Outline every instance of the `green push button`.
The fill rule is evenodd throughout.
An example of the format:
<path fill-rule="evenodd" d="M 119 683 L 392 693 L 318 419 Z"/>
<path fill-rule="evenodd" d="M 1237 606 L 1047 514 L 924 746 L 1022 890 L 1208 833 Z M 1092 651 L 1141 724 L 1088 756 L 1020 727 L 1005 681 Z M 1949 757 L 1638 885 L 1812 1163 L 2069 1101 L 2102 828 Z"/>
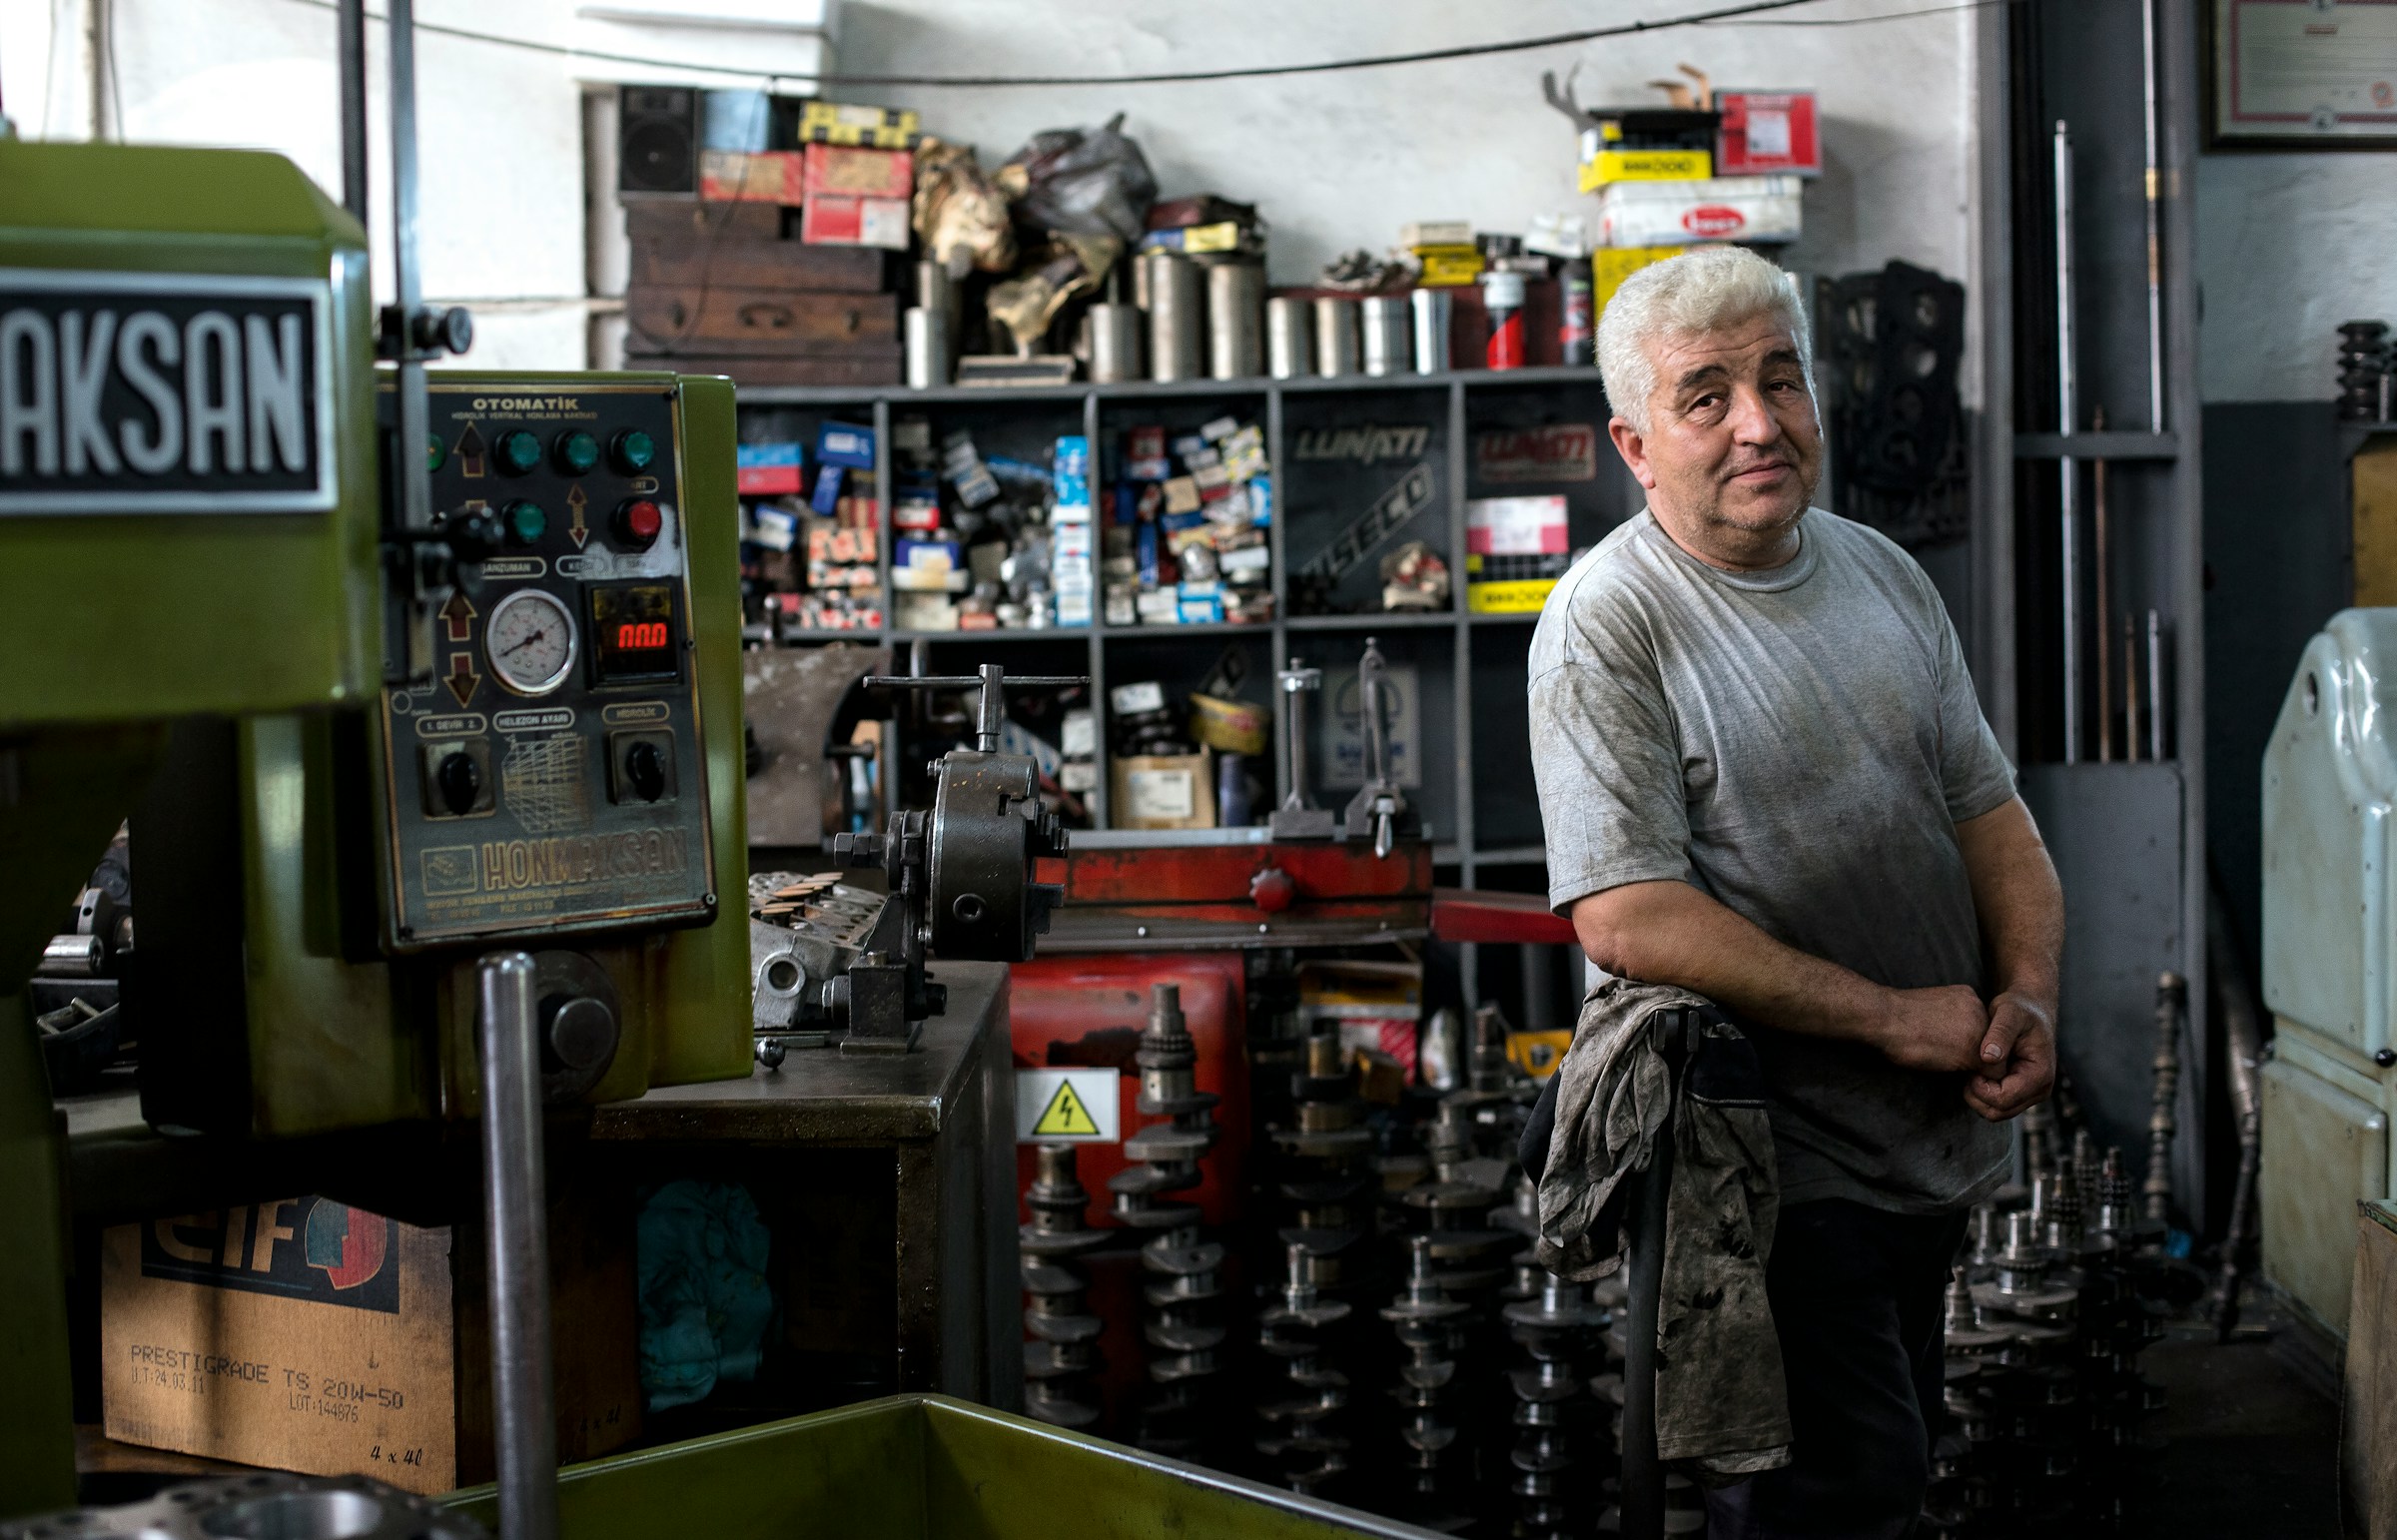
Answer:
<path fill-rule="evenodd" d="M 611 447 L 614 460 L 620 470 L 627 475 L 644 473 L 656 458 L 656 445 L 651 435 L 640 429 L 624 429 L 615 434 Z"/>
<path fill-rule="evenodd" d="M 506 531 L 515 544 L 530 545 L 537 542 L 545 533 L 547 525 L 546 513 L 540 505 L 530 500 L 520 499 L 508 504 L 504 512 Z"/>
<path fill-rule="evenodd" d="M 567 474 L 576 475 L 587 473 L 597 465 L 600 455 L 599 443 L 588 431 L 571 430 L 560 434 L 556 441 L 555 452 L 558 467 Z"/>
<path fill-rule="evenodd" d="M 438 434 L 428 434 L 426 446 L 427 468 L 428 472 L 438 472 L 445 463 L 447 451 Z"/>
<path fill-rule="evenodd" d="M 495 446 L 495 456 L 499 469 L 508 474 L 522 474 L 530 472 L 541 464 L 543 452 L 538 438 L 529 431 L 518 429 L 501 434 Z"/>

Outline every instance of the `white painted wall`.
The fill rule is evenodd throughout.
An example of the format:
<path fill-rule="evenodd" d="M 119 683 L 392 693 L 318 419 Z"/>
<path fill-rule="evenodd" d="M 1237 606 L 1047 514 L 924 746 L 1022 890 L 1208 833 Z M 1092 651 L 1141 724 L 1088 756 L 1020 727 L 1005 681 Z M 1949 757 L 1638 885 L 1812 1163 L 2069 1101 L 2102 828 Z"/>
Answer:
<path fill-rule="evenodd" d="M 2197 166 L 2198 253 L 2201 289 L 2200 349 L 2202 397 L 2208 401 L 2330 399 L 2336 396 L 2336 327 L 2353 319 L 2397 320 L 2397 157 L 2386 151 L 2312 152 L 2250 152 L 2205 154 Z"/>
<path fill-rule="evenodd" d="M 1801 272 L 1850 273 L 1902 259 L 1971 279 L 1971 11 L 1948 10 L 1855 26 L 1722 25 L 1505 55 L 1310 77 L 1127 88 L 847 90 L 843 96 L 919 107 L 929 130 L 975 143 L 993 166 L 1039 129 L 1097 122 L 1123 109 L 1169 196 L 1208 190 L 1261 205 L 1270 223 L 1273 280 L 1302 282 L 1343 249 L 1389 247 L 1407 219 L 1464 217 L 1484 229 L 1521 229 L 1534 213 L 1578 207 L 1573 127 L 1540 100 L 1539 73 L 1580 66 L 1579 98 L 1589 104 L 1661 101 L 1643 84 L 1690 60 L 1725 85 L 1816 88 L 1825 114 L 1827 174 L 1807 192 L 1808 235 L 1784 259 Z M 474 363 L 491 367 L 581 367 L 585 273 L 579 85 L 565 60 L 427 33 L 418 36 L 427 297 L 485 304 Z M 1447 0 L 1384 0 L 1372 6 L 1248 0 L 872 0 L 843 9 L 840 64 L 854 73 L 1090 73 L 1314 60 L 1536 35 L 1675 13 L 1687 0 L 1517 0 L 1505 6 L 1460 7 Z M 300 0 L 114 0 L 124 138 L 257 145 L 290 154 L 330 189 L 339 187 L 333 13 Z M 0 88 L 29 133 L 84 134 L 80 1 L 0 0 Z M 542 39 L 576 38 L 575 0 L 418 0 L 419 19 Z M 1825 0 L 1796 14 L 1816 22 L 1888 12 L 1889 0 Z M 68 19 L 54 51 L 46 11 Z"/>
<path fill-rule="evenodd" d="M 465 364 L 497 370 L 582 369 L 587 359 L 583 82 L 624 71 L 609 61 L 576 60 L 420 29 L 416 35 L 421 287 L 427 300 L 466 304 L 476 313 L 476 343 Z M 107 137 L 135 142 L 262 148 L 288 155 L 338 201 L 342 181 L 334 11 L 309 0 L 110 0 L 114 41 Z M 0 0 L 0 96 L 27 138 L 84 139 L 93 133 L 84 28 L 89 0 Z M 632 25 L 619 18 L 641 4 L 621 0 L 609 17 L 581 17 L 577 0 L 417 0 L 418 22 L 609 51 L 649 50 L 662 59 L 756 58 L 760 43 L 751 31 Z M 386 28 L 370 22 L 368 62 L 372 213 L 379 293 L 389 299 L 390 162 L 385 130 Z M 643 78 L 671 78 L 671 70 L 639 69 Z M 804 48 L 791 57 L 813 63 L 821 56 Z"/>
<path fill-rule="evenodd" d="M 1270 279 L 1302 283 L 1341 250 L 1390 247 L 1404 221 L 1464 217 L 1483 230 L 1521 230 L 1534 213 L 1577 208 L 1574 128 L 1541 100 L 1540 72 L 1581 67 L 1576 90 L 1585 105 L 1663 102 L 1643 85 L 1690 61 L 1725 85 L 1816 88 L 1826 117 L 1827 173 L 1807 195 L 1808 236 L 1785 259 L 1798 270 L 1849 273 L 1900 258 L 1967 278 L 1971 11 L 1949 11 L 1859 26 L 1720 25 L 1519 53 L 1319 76 L 1124 88 L 852 90 L 855 98 L 919 108 L 929 132 L 975 144 L 989 168 L 1041 129 L 1099 123 L 1123 110 L 1168 196 L 1208 191 L 1259 205 L 1271 225 Z M 1369 5 L 1263 0 L 855 0 L 844 10 L 840 66 L 855 74 L 1067 74 L 1183 70 L 1327 59 L 1555 33 L 1691 10 L 1687 0 L 1516 0 L 1504 5 L 1459 6 L 1451 0 L 1385 0 Z M 1818 20 L 1889 12 L 1889 0 L 1830 0 L 1794 14 Z"/>

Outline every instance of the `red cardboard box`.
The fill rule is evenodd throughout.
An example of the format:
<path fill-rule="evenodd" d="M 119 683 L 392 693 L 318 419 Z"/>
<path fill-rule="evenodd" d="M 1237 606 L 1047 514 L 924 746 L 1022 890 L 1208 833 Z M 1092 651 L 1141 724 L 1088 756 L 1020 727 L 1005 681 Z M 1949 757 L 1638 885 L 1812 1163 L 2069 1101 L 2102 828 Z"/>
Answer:
<path fill-rule="evenodd" d="M 867 198 L 906 199 L 912 198 L 912 156 L 909 152 L 813 143 L 804 148 L 804 192 L 809 196 L 833 194 Z"/>
<path fill-rule="evenodd" d="M 906 199 L 866 198 L 826 193 L 807 197 L 801 214 L 801 239 L 808 244 L 877 247 L 901 252 L 908 248 L 910 236 L 910 202 Z"/>
<path fill-rule="evenodd" d="M 1726 91 L 1716 93 L 1721 119 L 1715 174 L 1720 177 L 1778 174 L 1819 175 L 1822 168 L 1815 95 L 1811 92 Z"/>
<path fill-rule="evenodd" d="M 802 204 L 804 172 L 800 151 L 751 153 L 703 150 L 701 157 L 701 199 L 716 202 L 757 202 L 796 206 Z"/>

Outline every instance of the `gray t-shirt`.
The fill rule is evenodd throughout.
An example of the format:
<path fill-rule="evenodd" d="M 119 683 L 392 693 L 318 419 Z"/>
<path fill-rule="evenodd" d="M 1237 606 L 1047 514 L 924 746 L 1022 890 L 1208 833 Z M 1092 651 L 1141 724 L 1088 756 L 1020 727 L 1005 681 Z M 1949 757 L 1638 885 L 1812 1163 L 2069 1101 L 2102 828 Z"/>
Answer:
<path fill-rule="evenodd" d="M 1532 755 L 1545 827 L 1551 902 L 1559 913 L 1594 892 L 1645 880 L 1687 880 L 1785 944 L 1896 989 L 1984 982 L 1980 930 L 1955 825 L 1998 808 L 2014 792 L 2013 775 L 1980 710 L 1957 635 L 1929 578 L 1899 546 L 1865 526 L 1813 508 L 1802 518 L 1800 554 L 1776 570 L 1731 574 L 1692 558 L 1645 512 L 1614 531 L 1560 580 L 1538 621 L 1529 659 Z M 2008 1136 L 1966 1107 L 1961 1075 L 1904 1071 L 1868 1047 L 1748 1026 L 1767 1074 L 1784 1203 L 1837 1196 L 1900 1212 L 1946 1211 L 1981 1199 L 1999 1181 Z"/>

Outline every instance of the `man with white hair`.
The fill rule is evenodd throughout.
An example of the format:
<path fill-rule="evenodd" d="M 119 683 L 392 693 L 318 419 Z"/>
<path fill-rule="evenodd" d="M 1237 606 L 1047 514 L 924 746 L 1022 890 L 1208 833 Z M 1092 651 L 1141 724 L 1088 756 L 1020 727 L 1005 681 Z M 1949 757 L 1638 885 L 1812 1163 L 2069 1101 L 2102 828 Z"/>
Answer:
<path fill-rule="evenodd" d="M 1922 568 L 1882 534 L 1809 505 L 1823 457 L 1805 310 L 1782 272 L 1753 252 L 1719 246 L 1665 261 L 1627 279 L 1601 318 L 1597 343 L 1615 446 L 1648 494 L 1648 506 L 1573 565 L 1545 606 L 1530 652 L 1531 728 L 1553 903 L 1606 974 L 1696 991 L 1729 1012 L 1755 1044 L 1766 1078 L 1782 1201 L 1767 1272 L 1795 1433 L 1791 1464 L 1709 1496 L 1713 1536 L 1907 1536 L 1919 1518 L 1942 1414 L 1943 1291 L 1971 1205 L 1992 1193 L 2007 1169 L 2009 1120 L 2049 1091 L 2062 919 L 2057 878 L 1975 695 L 1955 629 Z"/>

